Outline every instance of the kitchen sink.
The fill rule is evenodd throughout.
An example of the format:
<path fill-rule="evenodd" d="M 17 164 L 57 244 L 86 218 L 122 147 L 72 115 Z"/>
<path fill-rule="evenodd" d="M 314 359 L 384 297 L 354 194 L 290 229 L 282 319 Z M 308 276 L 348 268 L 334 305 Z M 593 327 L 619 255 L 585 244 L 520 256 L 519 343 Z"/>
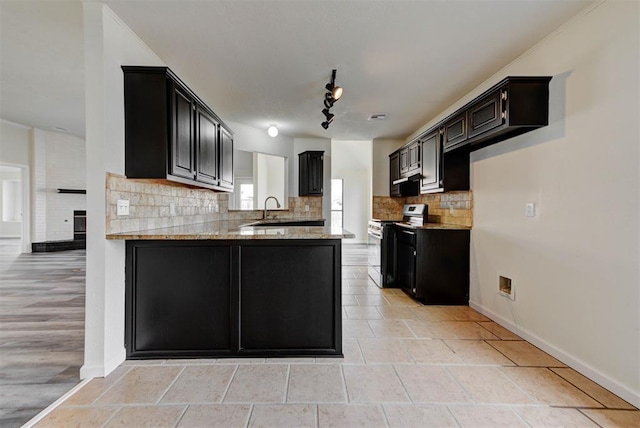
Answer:
<path fill-rule="evenodd" d="M 298 220 L 294 219 L 273 219 L 269 220 L 259 220 L 254 222 L 241 225 L 241 227 L 246 227 L 259 226 L 263 227 L 274 226 L 280 227 L 285 226 L 324 226 L 325 221 L 324 219 L 316 220 L 302 219 Z"/>

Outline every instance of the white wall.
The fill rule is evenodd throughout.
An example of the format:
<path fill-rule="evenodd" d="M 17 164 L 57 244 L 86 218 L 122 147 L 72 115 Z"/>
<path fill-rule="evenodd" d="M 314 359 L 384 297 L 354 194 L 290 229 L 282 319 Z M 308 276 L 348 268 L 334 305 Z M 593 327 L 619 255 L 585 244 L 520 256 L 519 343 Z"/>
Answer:
<path fill-rule="evenodd" d="M 30 165 L 30 154 L 31 128 L 5 120 L 0 119 L 0 163 L 20 165 L 26 166 Z"/>
<path fill-rule="evenodd" d="M 287 189 L 288 194 L 285 197 L 285 204 L 287 196 L 297 196 L 297 169 L 295 175 L 293 171 L 297 162 L 297 155 L 293 154 L 294 143 L 293 139 L 281 134 L 274 138 L 268 136 L 265 129 L 260 129 L 237 123 L 225 121 L 234 133 L 234 150 L 240 150 L 274 155 L 286 158 L 287 165 L 285 180 L 288 184 Z"/>
<path fill-rule="evenodd" d="M 346 242 L 367 243 L 367 222 L 372 216 L 372 141 L 344 141 L 332 140 L 331 149 L 331 161 L 332 179 L 343 179 L 343 227 L 356 235 L 355 239 Z"/>
<path fill-rule="evenodd" d="M 32 143 L 32 166 L 34 181 L 33 197 L 34 227 L 34 242 L 65 240 L 73 240 L 73 210 L 86 210 L 86 195 L 80 194 L 60 194 L 57 189 L 61 188 L 72 189 L 86 189 L 86 145 L 83 139 L 65 134 L 34 129 Z"/>
<path fill-rule="evenodd" d="M 550 75 L 550 126 L 472 153 L 472 187 L 474 194 L 474 223 L 472 233 L 471 275 L 471 305 L 520 334 L 574 368 L 636 405 L 640 405 L 640 266 L 639 104 L 639 3 L 607 1 L 585 11 L 517 59 L 452 107 L 452 111 L 507 75 Z M 514 302 L 497 295 L 498 274 L 512 278 L 516 298 Z M 538 214 L 535 218 L 525 218 L 525 202 L 536 202 Z M 447 111 L 431 122 L 442 119 Z"/>
<path fill-rule="evenodd" d="M 373 196 L 389 196 L 389 155 L 400 147 L 405 144 L 405 140 L 391 139 L 374 139 L 372 146 L 372 175 L 373 173 L 372 188 Z"/>
<path fill-rule="evenodd" d="M 292 189 L 292 196 L 298 196 L 298 186 L 299 164 L 298 154 L 307 151 L 324 151 L 323 170 L 323 186 L 322 207 L 323 217 L 326 221 L 327 226 L 330 222 L 331 216 L 330 204 L 331 198 L 331 187 L 330 183 L 331 177 L 331 162 L 332 157 L 331 150 L 331 140 L 322 138 L 295 138 L 293 148 L 293 168 L 289 170 L 293 172 L 293 176 L 290 182 L 290 189 Z"/>
<path fill-rule="evenodd" d="M 124 174 L 124 110 L 122 65 L 163 65 L 161 60 L 107 7 L 98 3 L 84 3 L 85 75 L 87 175 L 87 263 L 86 286 L 85 360 L 80 377 L 103 376 L 114 370 L 125 358 L 124 339 L 124 279 L 125 248 L 124 241 L 106 241 L 105 236 L 105 172 Z"/>

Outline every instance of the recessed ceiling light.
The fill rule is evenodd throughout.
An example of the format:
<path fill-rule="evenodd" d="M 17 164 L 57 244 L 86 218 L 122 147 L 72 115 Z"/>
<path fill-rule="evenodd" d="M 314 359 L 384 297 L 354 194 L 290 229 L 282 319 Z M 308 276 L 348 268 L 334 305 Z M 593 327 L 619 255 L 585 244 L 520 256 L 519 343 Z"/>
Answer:
<path fill-rule="evenodd" d="M 277 125 L 270 125 L 267 130 L 268 135 L 271 137 L 275 137 L 277 136 L 279 132 L 277 127 L 275 126 Z"/>
<path fill-rule="evenodd" d="M 374 120 L 384 120 L 387 118 L 387 114 L 385 113 L 380 113 L 376 114 L 371 114 L 368 118 L 367 120 L 371 121 Z"/>

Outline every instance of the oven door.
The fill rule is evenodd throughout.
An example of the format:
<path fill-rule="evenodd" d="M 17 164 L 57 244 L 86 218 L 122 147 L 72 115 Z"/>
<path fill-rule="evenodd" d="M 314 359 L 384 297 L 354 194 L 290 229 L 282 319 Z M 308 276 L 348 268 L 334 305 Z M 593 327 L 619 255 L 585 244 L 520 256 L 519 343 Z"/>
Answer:
<path fill-rule="evenodd" d="M 368 233 L 368 274 L 378 287 L 382 287 L 383 286 L 381 270 L 381 259 L 382 237 L 370 230 Z"/>

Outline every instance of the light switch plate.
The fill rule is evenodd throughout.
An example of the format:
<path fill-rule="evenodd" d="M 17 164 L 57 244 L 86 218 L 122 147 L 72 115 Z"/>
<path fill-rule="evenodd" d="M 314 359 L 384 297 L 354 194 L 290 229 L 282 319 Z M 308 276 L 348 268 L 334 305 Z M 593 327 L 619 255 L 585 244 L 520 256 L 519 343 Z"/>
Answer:
<path fill-rule="evenodd" d="M 128 216 L 129 214 L 129 200 L 117 200 L 117 215 L 120 216 Z"/>
<path fill-rule="evenodd" d="M 526 204 L 526 216 L 529 217 L 535 217 L 536 213 L 536 210 L 535 203 L 531 202 Z"/>

